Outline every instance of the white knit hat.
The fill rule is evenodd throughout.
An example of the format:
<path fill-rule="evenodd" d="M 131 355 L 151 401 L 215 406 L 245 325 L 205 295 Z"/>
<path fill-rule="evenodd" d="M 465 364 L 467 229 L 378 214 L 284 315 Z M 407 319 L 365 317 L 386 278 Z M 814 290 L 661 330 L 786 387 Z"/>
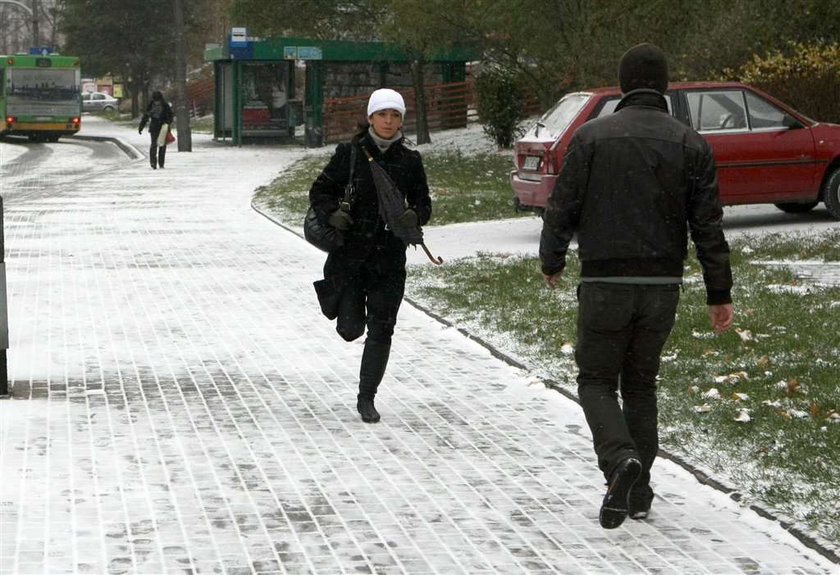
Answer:
<path fill-rule="evenodd" d="M 367 116 L 369 117 L 375 113 L 382 110 L 391 109 L 398 111 L 401 116 L 405 116 L 405 104 L 402 96 L 394 90 L 386 88 L 374 90 L 370 97 L 367 108 Z"/>

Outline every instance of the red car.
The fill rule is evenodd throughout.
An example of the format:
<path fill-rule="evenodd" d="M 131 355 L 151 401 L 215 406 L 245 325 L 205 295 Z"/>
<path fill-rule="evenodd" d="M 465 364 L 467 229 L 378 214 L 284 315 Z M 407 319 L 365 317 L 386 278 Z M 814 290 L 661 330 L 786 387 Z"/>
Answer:
<path fill-rule="evenodd" d="M 809 211 L 822 200 L 832 217 L 840 220 L 840 125 L 816 122 L 804 116 L 762 91 L 745 84 L 732 82 L 695 82 L 691 83 L 671 83 L 665 97 L 672 115 L 696 129 L 710 144 L 716 159 L 722 204 L 726 205 L 772 203 L 785 212 L 797 213 Z M 537 121 L 515 145 L 515 168 L 510 175 L 517 210 L 542 212 L 559 173 L 565 151 L 575 130 L 586 121 L 613 112 L 621 98 L 620 88 L 612 87 L 567 94 Z"/>

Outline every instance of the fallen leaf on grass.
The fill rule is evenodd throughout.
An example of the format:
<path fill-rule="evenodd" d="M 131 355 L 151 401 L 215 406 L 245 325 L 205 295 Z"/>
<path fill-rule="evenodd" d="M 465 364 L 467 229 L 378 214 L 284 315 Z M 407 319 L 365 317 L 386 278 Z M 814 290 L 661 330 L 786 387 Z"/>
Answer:
<path fill-rule="evenodd" d="M 698 413 L 707 413 L 711 411 L 711 407 L 707 404 L 703 404 L 703 405 L 693 407 L 694 411 Z"/>
<path fill-rule="evenodd" d="M 776 388 L 789 394 L 805 393 L 801 386 L 797 380 L 794 379 L 789 381 L 781 380 L 776 383 Z"/>
<path fill-rule="evenodd" d="M 738 328 L 736 328 L 735 331 L 743 341 L 747 341 L 754 340 L 753 334 L 750 330 Z"/>
<path fill-rule="evenodd" d="M 737 423 L 738 422 L 744 423 L 752 421 L 751 420 L 748 409 L 744 408 L 739 410 L 738 411 L 734 419 Z"/>
<path fill-rule="evenodd" d="M 748 374 L 744 371 L 739 371 L 727 375 L 714 377 L 715 383 L 719 383 L 732 385 L 742 380 L 749 380 Z"/>
<path fill-rule="evenodd" d="M 784 412 L 791 418 L 804 419 L 810 416 L 808 412 L 791 408 Z"/>
<path fill-rule="evenodd" d="M 716 388 L 712 388 L 702 394 L 704 398 L 715 399 L 720 399 L 720 394 L 719 392 Z"/>
<path fill-rule="evenodd" d="M 732 394 L 732 396 L 735 401 L 747 401 L 750 399 L 748 395 L 744 393 L 736 392 Z"/>

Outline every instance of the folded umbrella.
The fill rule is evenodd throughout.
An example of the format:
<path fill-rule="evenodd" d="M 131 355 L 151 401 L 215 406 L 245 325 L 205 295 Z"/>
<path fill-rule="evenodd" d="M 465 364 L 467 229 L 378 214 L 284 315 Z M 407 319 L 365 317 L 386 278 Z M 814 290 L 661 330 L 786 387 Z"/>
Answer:
<path fill-rule="evenodd" d="M 420 245 L 431 262 L 440 266 L 444 261 L 439 257 L 434 257 L 424 243 L 422 231 L 419 226 L 402 226 L 397 222 L 405 212 L 406 208 L 404 197 L 383 167 L 376 162 L 367 150 L 365 150 L 369 161 L 378 198 L 379 213 L 391 231 L 407 245 Z"/>

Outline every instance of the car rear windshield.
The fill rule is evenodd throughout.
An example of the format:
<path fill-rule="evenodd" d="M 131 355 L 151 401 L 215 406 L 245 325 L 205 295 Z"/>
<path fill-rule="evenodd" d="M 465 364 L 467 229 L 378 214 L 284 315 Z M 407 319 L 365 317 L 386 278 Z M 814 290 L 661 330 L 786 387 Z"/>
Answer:
<path fill-rule="evenodd" d="M 571 123 L 584 106 L 591 96 L 590 94 L 574 93 L 565 96 L 549 110 L 528 130 L 523 138 L 530 141 L 555 141 Z"/>

